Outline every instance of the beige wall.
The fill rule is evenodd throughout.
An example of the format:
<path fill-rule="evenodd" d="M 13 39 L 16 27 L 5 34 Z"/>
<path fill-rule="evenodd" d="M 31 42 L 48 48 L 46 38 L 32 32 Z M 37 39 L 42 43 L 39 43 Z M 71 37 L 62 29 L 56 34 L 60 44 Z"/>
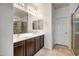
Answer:
<path fill-rule="evenodd" d="M 13 5 L 8 3 L 4 3 L 0 4 L 0 56 L 12 56 L 13 54 L 13 17 L 12 19 L 13 15 Z"/>
<path fill-rule="evenodd" d="M 53 24 L 54 26 L 53 22 L 54 18 L 53 16 L 54 12 L 54 8 L 53 8 L 52 4 L 46 4 L 43 6 L 44 10 L 44 23 L 45 21 L 44 25 L 45 37 L 45 48 L 52 49 L 53 47 L 53 39 L 54 41 L 53 36 L 53 27 L 54 29 Z M 45 8 L 44 9 L 44 7 L 45 7 Z"/>
<path fill-rule="evenodd" d="M 70 4 L 69 8 L 70 6 L 70 12 L 71 14 L 74 13 L 74 12 L 78 6 L 79 4 L 79 3 L 70 3 L 69 6 Z"/>

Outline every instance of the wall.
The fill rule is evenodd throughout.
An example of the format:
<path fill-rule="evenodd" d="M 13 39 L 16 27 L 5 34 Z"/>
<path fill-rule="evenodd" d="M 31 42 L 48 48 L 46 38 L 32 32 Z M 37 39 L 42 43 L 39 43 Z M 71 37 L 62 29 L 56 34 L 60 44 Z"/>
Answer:
<path fill-rule="evenodd" d="M 69 6 L 71 15 L 72 14 L 73 14 L 77 7 L 78 7 L 79 3 L 70 3 Z"/>
<path fill-rule="evenodd" d="M 54 29 L 53 25 L 54 27 L 53 21 L 54 17 L 53 16 L 54 12 L 54 8 L 53 8 L 52 4 L 45 4 L 45 6 L 43 6 L 44 9 L 43 13 L 44 11 L 44 23 L 45 21 L 44 25 L 45 37 L 45 48 L 52 49 L 53 47 L 53 41 L 54 43 L 53 39 L 54 41 L 53 36 L 53 27 Z"/>
<path fill-rule="evenodd" d="M 12 19 L 13 15 L 13 11 L 12 13 L 13 7 L 13 5 L 8 3 L 9 4 L 6 3 L 2 4 L 4 3 L 0 4 L 0 56 L 9 56 L 13 55 L 13 36 L 12 38 L 13 34 L 13 17 Z"/>

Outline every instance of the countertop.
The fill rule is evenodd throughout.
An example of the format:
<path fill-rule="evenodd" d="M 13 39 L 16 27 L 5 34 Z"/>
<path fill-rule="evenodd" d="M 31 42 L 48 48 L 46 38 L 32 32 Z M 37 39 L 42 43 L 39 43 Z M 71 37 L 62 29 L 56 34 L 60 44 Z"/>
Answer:
<path fill-rule="evenodd" d="M 44 35 L 44 33 L 26 33 L 22 34 L 14 34 L 13 37 L 13 43 L 14 43 L 25 40 L 35 37 L 42 35 Z"/>

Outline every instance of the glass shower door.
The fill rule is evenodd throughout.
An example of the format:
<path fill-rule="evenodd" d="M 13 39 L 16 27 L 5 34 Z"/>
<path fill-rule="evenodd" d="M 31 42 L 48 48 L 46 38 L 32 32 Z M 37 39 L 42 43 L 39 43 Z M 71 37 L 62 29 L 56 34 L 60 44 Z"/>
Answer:
<path fill-rule="evenodd" d="M 72 36 L 72 40 L 73 38 L 72 43 L 72 48 L 75 54 L 78 55 L 79 55 L 79 8 L 77 8 L 77 9 L 74 13 L 72 19 L 72 33 L 73 31 Z"/>

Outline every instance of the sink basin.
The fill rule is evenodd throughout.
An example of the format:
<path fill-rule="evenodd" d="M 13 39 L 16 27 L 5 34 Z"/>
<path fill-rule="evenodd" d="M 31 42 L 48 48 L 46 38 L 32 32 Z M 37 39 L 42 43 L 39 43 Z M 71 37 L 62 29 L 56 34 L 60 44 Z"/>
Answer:
<path fill-rule="evenodd" d="M 19 37 L 26 37 L 33 36 L 33 33 L 23 33 L 25 34 L 20 34 Z"/>

